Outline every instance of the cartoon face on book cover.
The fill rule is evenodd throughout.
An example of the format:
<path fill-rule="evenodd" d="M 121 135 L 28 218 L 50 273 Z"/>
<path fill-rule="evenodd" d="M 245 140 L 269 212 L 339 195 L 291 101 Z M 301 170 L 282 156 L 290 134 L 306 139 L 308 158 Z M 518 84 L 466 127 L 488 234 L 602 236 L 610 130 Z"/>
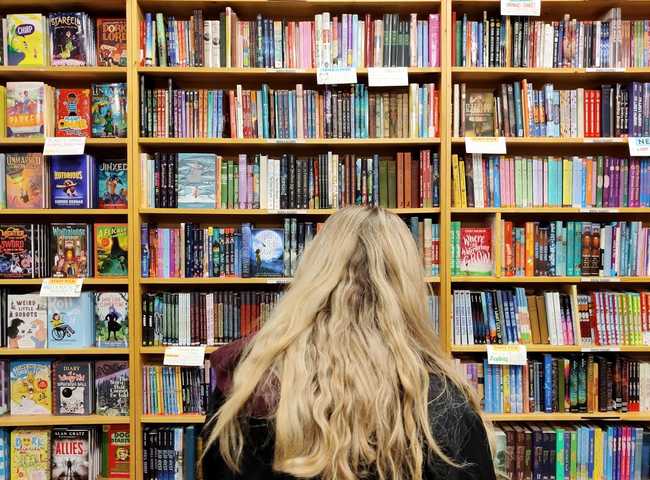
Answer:
<path fill-rule="evenodd" d="M 73 428 L 55 428 L 52 432 L 52 480 L 89 480 L 89 456 L 90 430 L 81 428 L 77 429 Z"/>
<path fill-rule="evenodd" d="M 16 429 L 11 432 L 11 456 L 10 460 L 11 480 L 48 480 L 50 476 L 50 431 L 45 429 L 35 430 Z"/>
<path fill-rule="evenodd" d="M 103 425 L 104 438 L 108 441 L 108 474 L 109 478 L 129 478 L 130 468 L 129 462 L 130 456 L 130 434 L 128 425 Z"/>
<path fill-rule="evenodd" d="M 84 32 L 83 17 L 83 13 L 55 13 L 49 15 L 48 19 L 51 39 L 52 65 L 83 66 L 87 64 Z"/>
<path fill-rule="evenodd" d="M 92 362 L 88 361 L 56 361 L 53 365 L 53 379 L 55 415 L 82 415 L 91 413 L 92 409 L 90 398 L 90 390 L 92 386 L 91 380 Z"/>
<path fill-rule="evenodd" d="M 125 159 L 100 159 L 97 163 L 97 178 L 98 208 L 126 208 L 128 205 L 128 176 L 127 163 Z"/>
<path fill-rule="evenodd" d="M 90 137 L 90 89 L 56 89 L 56 137 Z"/>
<path fill-rule="evenodd" d="M 251 257 L 250 262 L 251 271 L 254 276 L 282 276 L 284 268 L 283 256 L 284 252 L 284 231 L 281 229 L 263 229 L 253 228 L 251 231 Z"/>
<path fill-rule="evenodd" d="M 15 360 L 10 362 L 10 380 L 11 400 L 10 411 L 14 415 L 52 414 L 51 367 L 51 362 L 47 360 Z"/>
<path fill-rule="evenodd" d="M 96 343 L 97 347 L 128 347 L 128 294 L 125 292 L 95 292 L 95 315 Z"/>
<path fill-rule="evenodd" d="M 32 230 L 26 225 L 0 225 L 0 278 L 28 278 L 32 276 L 33 266 L 33 258 L 31 242 L 32 240 Z"/>
<path fill-rule="evenodd" d="M 11 294 L 7 296 L 7 326 L 6 330 L 8 345 L 9 348 L 45 348 L 47 344 L 46 340 L 47 332 L 46 320 L 47 310 L 47 300 L 36 293 L 32 294 Z"/>
<path fill-rule="evenodd" d="M 126 84 L 122 83 L 112 83 L 110 84 L 93 84 L 92 89 L 92 136 L 97 138 L 118 137 L 126 137 L 127 128 L 126 111 Z"/>
<path fill-rule="evenodd" d="M 78 298 L 58 297 L 48 298 L 48 344 L 50 348 L 82 348 L 92 346 L 94 342 L 94 325 L 92 319 L 92 310 L 93 292 L 82 292 Z"/>
<path fill-rule="evenodd" d="M 7 82 L 6 95 L 6 115 L 7 137 L 42 137 L 44 133 L 44 95 L 45 97 L 44 84 L 41 82 Z"/>
<path fill-rule="evenodd" d="M 127 66 L 126 31 L 126 19 L 121 19 L 101 18 L 97 20 L 97 33 L 98 65 L 103 66 Z"/>
<path fill-rule="evenodd" d="M 43 183 L 43 164 L 44 160 L 42 155 L 38 153 L 21 153 L 19 154 L 7 154 L 5 161 L 6 170 L 5 171 L 7 208 L 44 208 Z"/>

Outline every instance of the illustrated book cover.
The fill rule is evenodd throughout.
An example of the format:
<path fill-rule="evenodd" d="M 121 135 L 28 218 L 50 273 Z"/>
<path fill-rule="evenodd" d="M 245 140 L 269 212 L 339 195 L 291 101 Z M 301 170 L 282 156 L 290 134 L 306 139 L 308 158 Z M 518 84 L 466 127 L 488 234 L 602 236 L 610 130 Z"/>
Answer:
<path fill-rule="evenodd" d="M 29 415 L 52 414 L 52 406 L 51 362 L 47 360 L 31 359 L 33 360 L 12 360 L 10 363 L 10 393 L 11 397 L 10 410 L 12 415 Z"/>
<path fill-rule="evenodd" d="M 468 227 L 461 227 L 460 232 L 460 272 L 465 275 L 482 276 L 488 276 L 492 275 L 493 265 L 491 239 L 491 229 L 486 227 L 478 227 L 474 228 Z"/>
<path fill-rule="evenodd" d="M 108 224 L 98 223 L 94 225 L 95 235 L 95 254 L 94 258 L 95 268 L 95 276 L 100 277 L 125 277 L 128 273 L 128 224 Z"/>
<path fill-rule="evenodd" d="M 56 113 L 55 136 L 60 137 L 91 137 L 90 122 L 90 89 L 76 88 L 78 89 L 66 89 L 56 89 Z"/>
<path fill-rule="evenodd" d="M 127 101 L 126 83 L 110 83 L 106 84 L 92 84 L 92 107 L 91 111 L 92 119 L 92 136 L 98 138 L 121 137 L 126 137 L 127 131 L 127 119 L 126 115 Z"/>
<path fill-rule="evenodd" d="M 90 267 L 91 263 L 90 252 L 90 227 L 88 224 L 76 223 L 65 224 L 61 223 L 53 223 L 51 226 L 51 239 L 53 260 L 52 277 L 86 277 L 90 276 L 92 271 Z"/>
<path fill-rule="evenodd" d="M 51 476 L 52 480 L 90 480 L 91 460 L 92 460 L 90 451 L 91 445 L 91 428 L 75 427 L 58 427 L 52 429 L 52 453 Z"/>
<path fill-rule="evenodd" d="M 93 292 L 83 291 L 79 297 L 50 297 L 47 302 L 48 320 L 48 344 L 50 348 L 83 348 L 93 346 L 95 340 L 93 310 Z"/>
<path fill-rule="evenodd" d="M 95 314 L 96 346 L 104 348 L 124 348 L 128 346 L 128 334 L 129 330 L 128 321 L 128 292 L 110 292 L 98 291 L 94 292 L 95 298 L 94 304 Z"/>
<path fill-rule="evenodd" d="M 90 37 L 88 17 L 82 12 L 73 12 L 71 13 L 52 13 L 48 15 L 48 22 L 50 39 L 51 63 L 54 66 L 85 66 L 89 64 L 88 59 L 89 59 L 90 41 L 95 39 Z"/>
<path fill-rule="evenodd" d="M 468 90 L 466 100 L 464 107 L 465 132 L 465 136 L 486 137 L 494 136 L 494 95 L 492 91 L 486 90 Z"/>
<path fill-rule="evenodd" d="M 102 476 L 106 478 L 116 479 L 117 478 L 130 478 L 130 436 L 129 425 L 104 425 L 102 428 L 102 443 L 103 447 Z"/>
<path fill-rule="evenodd" d="M 5 159 L 5 176 L 6 204 L 7 208 L 22 209 L 35 209 L 46 208 L 45 182 L 47 177 L 45 159 L 41 153 L 7 153 Z"/>
<path fill-rule="evenodd" d="M 45 133 L 45 92 L 46 88 L 44 82 L 7 82 L 6 89 L 6 133 L 8 137 L 43 137 Z"/>
<path fill-rule="evenodd" d="M 11 480 L 46 480 L 50 478 L 50 431 L 46 429 L 19 429 L 12 430 L 10 435 L 11 449 L 10 458 Z"/>
<path fill-rule="evenodd" d="M 37 293 L 29 293 L 27 294 L 9 294 L 7 297 L 7 324 L 6 328 L 7 340 L 7 344 L 9 348 L 45 348 L 47 345 L 47 298 L 41 296 Z"/>
<path fill-rule="evenodd" d="M 129 374 L 128 361 L 124 360 L 96 360 L 95 365 L 96 415 L 119 416 L 129 416 Z"/>
<path fill-rule="evenodd" d="M 97 18 L 97 44 L 98 66 L 116 66 L 127 67 L 127 31 L 125 18 Z"/>
<path fill-rule="evenodd" d="M 250 270 L 253 277 L 278 277 L 283 275 L 284 269 L 284 230 L 280 229 L 273 229 L 251 228 L 250 244 Z"/>
<path fill-rule="evenodd" d="M 9 14 L 6 16 L 7 24 L 7 66 L 45 66 L 45 30 L 46 18 L 42 15 L 38 13 L 28 13 L 26 14 Z"/>
<path fill-rule="evenodd" d="M 53 410 L 55 415 L 91 415 L 93 408 L 93 399 L 94 383 L 92 378 L 93 372 L 93 364 L 89 361 L 54 361 L 53 366 Z"/>
<path fill-rule="evenodd" d="M 124 208 L 128 208 L 128 170 L 126 158 L 117 158 L 102 159 L 97 160 L 96 177 L 97 207 L 101 209 Z"/>
<path fill-rule="evenodd" d="M 51 184 L 51 204 L 52 208 L 92 208 L 92 191 L 94 167 L 94 159 L 89 155 L 67 155 L 59 156 L 50 156 Z"/>
<path fill-rule="evenodd" d="M 33 229 L 31 225 L 19 224 L 0 224 L 0 278 L 32 278 L 34 273 L 34 266 Z"/>

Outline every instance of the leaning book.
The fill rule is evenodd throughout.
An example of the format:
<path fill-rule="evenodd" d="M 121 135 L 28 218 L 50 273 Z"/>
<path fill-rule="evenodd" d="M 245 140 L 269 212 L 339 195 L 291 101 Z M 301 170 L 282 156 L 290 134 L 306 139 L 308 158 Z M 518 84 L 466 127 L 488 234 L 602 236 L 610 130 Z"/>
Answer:
<path fill-rule="evenodd" d="M 465 136 L 485 137 L 494 136 L 494 95 L 492 91 L 484 90 L 468 90 L 466 100 L 464 107 L 465 132 Z"/>

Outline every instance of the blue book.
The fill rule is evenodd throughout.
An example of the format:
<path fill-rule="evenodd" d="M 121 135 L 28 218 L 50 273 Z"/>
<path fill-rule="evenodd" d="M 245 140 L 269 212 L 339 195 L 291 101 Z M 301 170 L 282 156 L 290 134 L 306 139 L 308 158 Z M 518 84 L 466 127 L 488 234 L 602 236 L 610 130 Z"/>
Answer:
<path fill-rule="evenodd" d="M 80 348 L 93 346 L 95 342 L 95 330 L 93 292 L 82 292 L 78 298 L 48 297 L 48 348 Z"/>
<path fill-rule="evenodd" d="M 484 411 L 487 413 L 492 413 L 493 410 L 492 405 L 492 395 L 491 372 L 491 367 L 488 363 L 486 357 L 483 361 L 484 377 Z"/>
<path fill-rule="evenodd" d="M 71 155 L 67 156 L 50 156 L 50 163 L 51 185 L 51 208 L 92 208 L 92 202 L 93 181 L 94 175 L 93 158 L 88 155 Z"/>
<path fill-rule="evenodd" d="M 216 155 L 209 153 L 178 153 L 178 208 L 216 208 Z"/>
<path fill-rule="evenodd" d="M 101 159 L 97 161 L 96 176 L 96 204 L 98 208 L 127 208 L 128 204 L 127 198 L 128 186 L 128 176 L 127 163 L 126 159 Z"/>
<path fill-rule="evenodd" d="M 283 275 L 283 271 L 284 263 L 283 259 L 284 251 L 284 233 L 283 229 L 273 229 L 251 228 L 250 254 L 248 258 L 250 266 L 251 276 L 256 277 L 279 277 Z"/>
<path fill-rule="evenodd" d="M 494 159 L 494 176 L 493 180 L 494 190 L 493 192 L 494 196 L 494 206 L 498 208 L 501 206 L 500 201 L 500 156 L 495 154 Z"/>
<path fill-rule="evenodd" d="M 553 390 L 552 386 L 553 382 L 552 376 L 553 366 L 553 360 L 551 354 L 544 354 L 543 359 L 543 364 L 544 370 L 543 374 L 544 382 L 544 411 L 551 414 L 553 407 Z"/>

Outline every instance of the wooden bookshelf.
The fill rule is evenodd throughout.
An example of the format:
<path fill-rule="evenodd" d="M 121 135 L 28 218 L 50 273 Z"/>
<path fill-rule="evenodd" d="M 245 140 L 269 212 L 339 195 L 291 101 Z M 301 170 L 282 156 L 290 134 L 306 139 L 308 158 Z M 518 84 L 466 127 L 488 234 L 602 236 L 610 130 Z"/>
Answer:
<path fill-rule="evenodd" d="M 54 426 L 81 425 L 99 425 L 122 424 L 131 424 L 130 416 L 113 416 L 91 415 L 69 415 L 65 416 L 49 415 L 6 415 L 0 417 L 0 427 L 31 427 Z"/>
<path fill-rule="evenodd" d="M 129 355 L 131 349 L 127 348 L 111 348 L 89 347 L 87 348 L 63 348 L 55 349 L 51 348 L 29 349 L 7 348 L 0 348 L 0 357 L 23 357 L 40 356 L 44 357 L 79 356 L 120 356 Z"/>

